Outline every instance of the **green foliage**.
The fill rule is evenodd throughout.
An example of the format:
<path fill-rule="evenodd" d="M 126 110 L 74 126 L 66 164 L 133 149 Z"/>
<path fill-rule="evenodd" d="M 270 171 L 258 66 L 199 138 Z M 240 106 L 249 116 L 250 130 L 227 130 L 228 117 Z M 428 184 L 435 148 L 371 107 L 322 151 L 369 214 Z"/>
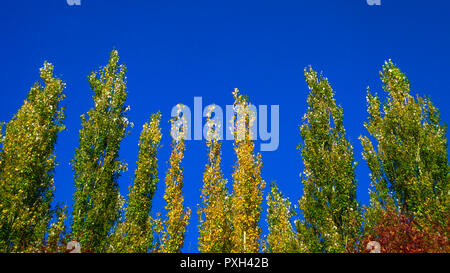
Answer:
<path fill-rule="evenodd" d="M 67 210 L 66 206 L 62 207 L 58 205 L 55 210 L 55 220 L 50 226 L 48 233 L 48 237 L 44 252 L 64 252 L 66 249 L 65 241 L 65 237 L 67 234 L 66 220 L 67 218 Z"/>
<path fill-rule="evenodd" d="M 112 50 L 108 64 L 97 73 L 93 72 L 87 77 L 94 94 L 93 98 L 95 106 L 87 112 L 88 117 L 81 115 L 82 127 L 79 133 L 79 147 L 75 150 L 76 154 L 72 161 L 74 173 L 74 182 L 76 190 L 74 195 L 73 222 L 71 229 L 73 239 L 79 241 L 83 247 L 96 252 L 105 252 L 108 246 L 108 234 L 119 218 L 124 199 L 120 195 L 117 181 L 121 171 L 126 171 L 126 165 L 119 160 L 119 146 L 127 131 L 129 123 L 125 115 L 127 108 L 124 104 L 127 96 L 125 66 L 118 64 L 119 58 L 117 50 Z"/>
<path fill-rule="evenodd" d="M 0 127 L 0 252 L 66 252 L 66 236 L 81 243 L 82 252 L 155 252 L 178 253 L 184 245 L 185 235 L 190 218 L 190 209 L 184 207 L 182 162 L 185 151 L 186 127 L 181 128 L 181 139 L 174 138 L 165 183 L 166 218 L 151 219 L 150 214 L 158 180 L 158 154 L 161 138 L 161 113 L 153 114 L 141 131 L 138 157 L 133 186 L 129 188 L 127 208 L 123 211 L 124 200 L 119 193 L 118 179 L 127 166 L 119 160 L 119 147 L 131 124 L 126 117 L 127 107 L 126 67 L 119 64 L 118 52 L 113 50 L 106 66 L 88 76 L 93 95 L 94 107 L 81 117 L 82 127 L 79 133 L 79 145 L 72 161 L 75 188 L 71 230 L 67 236 L 67 209 L 61 205 L 51 206 L 54 194 L 55 145 L 58 133 L 63 130 L 64 110 L 60 105 L 65 96 L 63 80 L 53 77 L 54 67 L 46 61 L 40 71 L 41 81 L 34 84 L 23 104 L 11 120 Z M 369 118 L 365 125 L 369 135 L 360 137 L 364 151 L 363 155 L 371 171 L 370 207 L 365 208 L 364 220 L 356 197 L 355 163 L 352 144 L 347 140 L 343 122 L 343 109 L 336 104 L 333 91 L 327 79 L 310 68 L 305 69 L 305 77 L 310 90 L 307 101 L 309 106 L 300 127 L 302 142 L 299 147 L 305 169 L 301 178 L 304 192 L 298 204 L 304 218 L 295 222 L 296 231 L 290 222 L 294 214 L 289 201 L 273 182 L 267 200 L 267 221 L 269 233 L 262 249 L 267 252 L 326 252 L 367 251 L 364 245 L 371 241 L 380 242 L 382 252 L 448 252 L 450 231 L 450 168 L 448 161 L 446 127 L 441 123 L 439 111 L 429 99 L 410 95 L 410 82 L 397 66 L 388 60 L 380 73 L 387 99 L 383 104 L 379 97 L 368 91 L 367 98 Z M 211 127 L 207 134 L 208 161 L 203 174 L 202 203 L 199 209 L 199 251 L 204 252 L 257 252 L 261 250 L 261 229 L 258 225 L 261 215 L 261 205 L 265 183 L 261 175 L 262 161 L 260 153 L 255 154 L 251 128 L 255 120 L 248 97 L 235 90 L 233 123 L 236 160 L 233 173 L 233 193 L 229 194 L 221 167 L 221 144 L 215 130 Z M 172 126 L 181 119 L 187 118 L 179 115 L 171 120 Z"/>
<path fill-rule="evenodd" d="M 299 147 L 304 162 L 304 174 L 302 178 L 304 193 L 298 204 L 304 215 L 304 221 L 297 224 L 299 236 L 309 252 L 343 252 L 353 245 L 359 229 L 359 208 L 356 198 L 355 166 L 352 146 L 345 137 L 345 130 L 343 124 L 343 109 L 336 105 L 333 92 L 328 80 L 310 68 L 305 70 L 305 77 L 310 90 L 307 101 L 309 106 L 303 119 L 303 123 L 300 127 L 300 132 L 303 142 Z"/>
<path fill-rule="evenodd" d="M 281 192 L 274 181 L 270 184 L 271 192 L 267 197 L 267 221 L 269 232 L 267 239 L 267 252 L 278 253 L 297 253 L 305 250 L 297 238 L 295 231 L 290 221 L 294 214 L 294 212 L 291 208 L 291 203 L 288 198 L 284 198 Z"/>
<path fill-rule="evenodd" d="M 128 197 L 128 204 L 124 221 L 119 223 L 111 241 L 112 247 L 111 252 L 138 253 L 146 253 L 152 248 L 153 238 L 153 233 L 152 224 L 149 214 L 151 210 L 153 197 L 155 193 L 158 180 L 158 175 L 157 152 L 160 146 L 161 136 L 161 130 L 160 126 L 161 116 L 159 112 L 152 115 L 149 122 L 145 123 L 141 132 L 139 143 L 139 151 L 137 165 L 135 172 L 134 186 L 130 190 Z"/>
<path fill-rule="evenodd" d="M 396 210 L 406 215 L 413 216 L 419 225 L 424 226 L 431 221 L 427 220 L 430 215 L 433 221 L 446 225 L 448 216 L 450 212 L 450 176 L 447 153 L 446 127 L 441 124 L 438 110 L 429 99 L 424 99 L 419 96 L 414 97 L 410 95 L 410 83 L 404 73 L 389 60 L 384 66 L 380 74 L 384 89 L 387 94 L 387 101 L 382 105 L 378 96 L 368 91 L 367 96 L 369 119 L 364 125 L 375 141 L 374 142 L 366 136 L 360 137 L 364 150 L 363 155 L 368 164 L 371 171 L 371 206 L 368 210 L 367 217 L 367 227 L 375 226 L 382 210 Z"/>
<path fill-rule="evenodd" d="M 0 251 L 4 252 L 19 251 L 37 251 L 44 237 L 53 214 L 51 208 L 54 192 L 54 185 L 53 176 L 55 165 L 55 155 L 54 146 L 59 132 L 64 129 L 62 122 L 64 118 L 64 110 L 59 104 L 65 97 L 63 90 L 65 85 L 62 80 L 53 76 L 54 68 L 52 64 L 45 62 L 44 67 L 39 70 L 42 83 L 36 82 L 30 90 L 24 103 L 11 120 L 5 125 L 5 132 L 2 138 L 2 148 L 0 162 Z"/>

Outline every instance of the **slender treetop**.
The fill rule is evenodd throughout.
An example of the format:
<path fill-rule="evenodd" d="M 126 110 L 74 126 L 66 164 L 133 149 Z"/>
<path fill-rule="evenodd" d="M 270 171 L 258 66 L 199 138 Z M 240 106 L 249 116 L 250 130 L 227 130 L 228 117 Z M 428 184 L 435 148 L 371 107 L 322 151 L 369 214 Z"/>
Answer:
<path fill-rule="evenodd" d="M 54 77 L 54 66 L 46 61 L 40 71 L 41 82 L 36 82 L 30 90 L 24 103 L 11 120 L 6 125 L 5 133 L 2 138 L 2 149 L 0 159 L 0 251 L 35 251 L 40 245 L 53 215 L 51 208 L 54 192 L 54 185 L 53 176 L 55 165 L 55 145 L 58 133 L 63 129 L 64 109 L 60 104 L 66 95 L 62 92 L 66 84 L 60 79 Z"/>
<path fill-rule="evenodd" d="M 118 224 L 113 237 L 113 252 L 140 253 L 146 253 L 152 248 L 153 242 L 153 234 L 152 223 L 150 219 L 150 213 L 152 205 L 152 200 L 155 193 L 158 180 L 158 167 L 157 152 L 159 148 L 162 135 L 160 125 L 161 115 L 159 112 L 152 115 L 149 121 L 143 125 L 140 137 L 138 158 L 133 187 L 129 187 L 128 204 L 126 209 L 124 221 Z"/>
<path fill-rule="evenodd" d="M 309 252 L 341 252 L 352 245 L 358 231 L 358 204 L 356 200 L 356 191 L 357 183 L 355 177 L 355 165 L 352 146 L 346 138 L 343 120 L 343 109 L 336 104 L 333 91 L 327 79 L 320 75 L 309 67 L 305 72 L 305 78 L 310 90 L 307 101 L 309 106 L 300 127 L 300 132 L 303 142 L 299 147 L 303 159 L 304 169 L 302 180 L 304 193 L 299 203 L 301 209 L 304 215 L 304 222 L 300 227 L 300 236 L 304 237 Z"/>
<path fill-rule="evenodd" d="M 384 65 L 380 74 L 384 89 L 387 94 L 387 100 L 383 105 L 379 97 L 368 90 L 367 97 L 369 119 L 365 126 L 371 137 L 360 137 L 364 150 L 363 155 L 367 162 L 371 171 L 372 189 L 370 194 L 371 198 L 372 211 L 389 208 L 398 210 L 408 215 L 414 216 L 419 224 L 423 225 L 437 219 L 443 226 L 449 221 L 448 217 L 450 210 L 450 170 L 447 157 L 447 149 L 446 126 L 441 124 L 439 111 L 429 99 L 425 99 L 419 96 L 413 97 L 410 93 L 410 82 L 401 70 L 389 60 Z"/>
<path fill-rule="evenodd" d="M 262 196 L 265 183 L 261 176 L 262 161 L 259 152 L 255 157 L 254 150 L 254 144 L 252 140 L 252 124 L 256 121 L 250 106 L 248 98 L 240 93 L 236 88 L 233 94 L 235 101 L 234 105 L 235 115 L 233 116 L 234 140 L 234 148 L 237 158 L 234 168 L 233 178 L 232 215 L 233 230 L 231 239 L 232 243 L 232 252 L 247 253 L 252 253 L 256 252 L 260 249 L 261 229 L 258 225 L 260 219 Z"/>
<path fill-rule="evenodd" d="M 226 187 L 226 180 L 223 175 L 221 168 L 221 144 L 217 132 L 219 124 L 215 124 L 210 120 L 211 112 L 213 108 L 212 106 L 207 119 L 208 128 L 206 144 L 208 148 L 208 159 L 203 176 L 203 186 L 201 195 L 202 205 L 198 210 L 199 218 L 199 251 L 206 253 L 214 252 L 219 253 L 226 253 L 230 251 L 231 245 L 230 237 L 232 228 L 231 226 L 230 203 L 231 199 Z"/>
<path fill-rule="evenodd" d="M 125 115 L 128 108 L 125 104 L 127 93 L 125 73 L 126 69 L 124 65 L 119 65 L 119 56 L 117 51 L 113 49 L 107 65 L 98 72 L 92 72 L 88 78 L 93 93 L 94 107 L 87 112 L 87 116 L 81 115 L 82 127 L 79 133 L 79 147 L 75 149 L 76 155 L 72 161 L 74 173 L 74 182 L 76 190 L 74 195 L 72 237 L 80 242 L 83 248 L 99 252 L 105 251 L 108 245 L 107 241 L 109 232 L 119 218 L 123 200 L 119 193 L 118 180 L 121 171 L 126 171 L 126 165 L 119 160 L 119 146 L 126 133 L 130 123 Z"/>

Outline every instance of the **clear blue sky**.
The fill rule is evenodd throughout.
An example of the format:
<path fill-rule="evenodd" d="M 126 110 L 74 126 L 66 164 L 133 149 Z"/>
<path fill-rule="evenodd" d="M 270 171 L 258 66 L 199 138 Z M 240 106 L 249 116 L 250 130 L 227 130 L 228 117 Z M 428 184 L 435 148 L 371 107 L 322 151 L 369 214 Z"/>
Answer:
<path fill-rule="evenodd" d="M 280 105 L 280 144 L 277 151 L 262 153 L 264 165 L 261 173 L 266 182 L 277 181 L 282 191 L 296 204 L 302 192 L 299 176 L 302 170 L 301 157 L 295 146 L 301 141 L 297 128 L 306 109 L 307 88 L 303 76 L 304 66 L 311 65 L 328 77 L 336 93 L 336 99 L 343 108 L 347 136 L 355 148 L 355 158 L 357 162 L 358 200 L 363 204 L 368 204 L 368 168 L 361 155 L 361 145 L 357 136 L 368 134 L 362 126 L 367 117 L 365 95 L 367 86 L 383 95 L 378 73 L 385 60 L 391 58 L 408 76 L 412 84 L 412 93 L 429 96 L 441 111 L 443 123 L 449 124 L 450 119 L 448 78 L 450 74 L 450 3 L 446 1 L 419 1 L 381 0 L 381 6 L 368 6 L 365 0 L 255 1 L 251 0 L 205 1 L 113 1 L 81 0 L 81 6 L 68 6 L 65 0 L 31 1 L 10 0 L 0 3 L 0 60 L 2 64 L 0 69 L 1 97 L 0 120 L 8 121 L 22 104 L 29 89 L 39 76 L 39 70 L 45 59 L 55 65 L 55 73 L 67 83 L 66 95 L 67 116 L 65 123 L 68 129 L 60 134 L 57 142 L 56 200 L 72 205 L 73 174 L 69 163 L 78 144 L 78 132 L 80 128 L 80 116 L 93 106 L 90 89 L 86 77 L 90 72 L 106 64 L 109 52 L 114 48 L 119 50 L 121 61 L 128 66 L 128 104 L 132 107 L 129 116 L 135 126 L 130 135 L 125 138 L 119 156 L 129 164 L 129 171 L 120 178 L 121 193 L 126 195 L 132 180 L 137 154 L 140 129 L 151 113 L 161 110 L 163 117 L 163 147 L 159 153 L 160 181 L 154 201 L 153 214 L 164 209 L 163 195 L 165 174 L 170 151 L 169 120 L 171 107 L 181 102 L 193 108 L 193 96 L 202 96 L 204 105 L 215 103 L 223 107 L 233 102 L 231 92 L 236 87 L 248 95 L 254 104 Z M 189 141 L 184 162 L 185 178 L 185 204 L 194 211 L 188 229 L 184 251 L 197 252 L 197 210 L 207 149 L 203 141 Z M 223 148 L 223 170 L 231 185 L 231 175 L 235 157 L 231 141 L 226 141 Z M 262 220 L 263 231 L 267 232 L 266 223 Z"/>

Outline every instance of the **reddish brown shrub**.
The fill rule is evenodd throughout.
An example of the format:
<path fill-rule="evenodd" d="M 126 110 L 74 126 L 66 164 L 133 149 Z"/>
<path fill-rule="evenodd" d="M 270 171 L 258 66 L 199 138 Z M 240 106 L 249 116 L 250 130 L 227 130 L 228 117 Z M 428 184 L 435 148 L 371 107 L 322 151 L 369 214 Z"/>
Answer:
<path fill-rule="evenodd" d="M 430 225 L 426 227 L 419 227 L 415 222 L 413 218 L 403 214 L 399 214 L 393 211 L 385 211 L 382 216 L 380 222 L 370 232 L 371 235 L 366 236 L 362 241 L 362 247 L 361 252 L 370 252 L 370 250 L 366 249 L 368 242 L 373 241 L 380 243 L 381 247 L 381 253 L 446 253 L 450 252 L 450 241 L 448 237 L 450 233 L 450 220 L 445 227 L 430 222 Z"/>

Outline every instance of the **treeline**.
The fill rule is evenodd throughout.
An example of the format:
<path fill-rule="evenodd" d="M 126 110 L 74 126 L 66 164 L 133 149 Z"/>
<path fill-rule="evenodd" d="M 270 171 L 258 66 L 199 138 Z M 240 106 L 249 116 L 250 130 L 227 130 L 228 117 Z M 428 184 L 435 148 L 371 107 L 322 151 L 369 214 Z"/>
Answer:
<path fill-rule="evenodd" d="M 447 155 L 446 127 L 441 123 L 438 110 L 429 99 L 410 95 L 410 82 L 397 66 L 388 60 L 380 73 L 387 99 L 383 101 L 368 89 L 367 94 L 368 121 L 364 124 L 367 132 L 360 140 L 364 149 L 363 156 L 371 171 L 370 206 L 362 206 L 357 202 L 354 151 L 346 136 L 343 120 L 343 110 L 336 102 L 329 80 L 309 67 L 305 71 L 305 78 L 310 90 L 307 100 L 309 106 L 299 128 L 302 141 L 298 146 L 305 167 L 301 176 L 303 195 L 298 202 L 299 213 L 272 181 L 266 200 L 268 235 L 263 237 L 259 225 L 266 182 L 261 177 L 262 156 L 255 152 L 250 129 L 254 120 L 249 106 L 251 100 L 236 89 L 233 94 L 236 113 L 233 118 L 235 160 L 232 189 L 228 189 L 221 167 L 221 144 L 214 123 L 209 128 L 206 144 L 208 150 L 201 195 L 202 203 L 197 212 L 199 219 L 199 252 L 369 252 L 371 246 L 379 246 L 381 252 L 450 252 L 450 171 Z M 67 219 L 67 208 L 59 204 L 53 206 L 54 193 L 55 145 L 58 133 L 64 130 L 64 82 L 53 75 L 54 67 L 46 61 L 40 71 L 41 81 L 34 84 L 22 106 L 8 123 L 2 124 L 0 162 L 0 252 L 65 252 L 68 241 L 80 242 L 82 252 L 161 252 L 176 253 L 182 250 L 186 229 L 191 218 L 191 209 L 184 207 L 182 163 L 186 147 L 183 135 L 186 131 L 181 129 L 181 138 L 173 138 L 170 165 L 165 177 L 165 215 L 157 213 L 155 218 L 151 218 L 152 202 L 158 180 L 158 154 L 161 138 L 161 113 L 152 114 L 142 128 L 133 185 L 129 189 L 127 201 L 119 193 L 118 179 L 128 166 L 120 160 L 119 146 L 133 124 L 127 120 L 126 67 L 119 63 L 118 52 L 113 50 L 106 66 L 88 76 L 95 106 L 81 117 L 82 128 L 79 132 L 79 144 L 71 162 L 74 174 L 73 182 L 76 190 L 73 196 L 72 220 Z M 183 118 L 178 116 L 171 120 L 173 125 Z"/>

